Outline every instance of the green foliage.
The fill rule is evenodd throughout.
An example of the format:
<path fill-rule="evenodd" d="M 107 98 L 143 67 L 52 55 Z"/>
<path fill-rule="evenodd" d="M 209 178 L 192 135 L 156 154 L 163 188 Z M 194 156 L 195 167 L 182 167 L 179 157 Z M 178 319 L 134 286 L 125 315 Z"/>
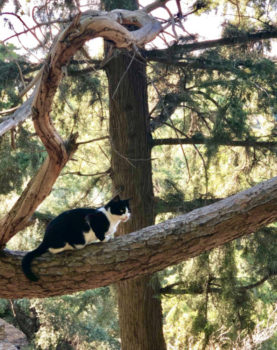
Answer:
<path fill-rule="evenodd" d="M 106 11 L 110 11 L 116 9 L 121 9 L 121 8 L 129 10 L 133 10 L 137 9 L 137 2 L 134 0 L 102 0 L 101 2 L 103 7 Z"/>
<path fill-rule="evenodd" d="M 251 288 L 252 281 L 257 280 L 257 275 L 253 269 L 254 265 L 249 263 L 243 256 L 237 248 L 237 243 L 233 242 L 224 247 L 202 255 L 190 262 L 182 264 L 183 273 L 179 268 L 178 274 L 170 274 L 162 273 L 165 286 L 169 283 L 176 286 L 171 291 L 178 291 L 177 296 L 166 294 L 163 306 L 166 317 L 165 331 L 172 347 L 179 349 L 190 346 L 197 349 L 201 344 L 207 346 L 218 346 L 223 349 L 228 349 L 234 346 L 241 346 L 247 337 L 256 332 L 256 323 L 268 320 L 267 316 L 271 313 L 271 306 L 277 303 L 276 287 L 272 284 L 277 279 L 271 278 L 268 284 Z M 182 314 L 174 311 L 175 317 L 173 324 L 172 313 L 177 301 L 179 310 L 184 310 Z M 249 255 L 258 257 L 259 253 L 252 250 Z M 255 267 L 261 266 L 262 262 L 255 259 Z M 184 330 L 179 334 L 181 324 L 187 324 Z M 246 245 L 250 242 L 245 238 L 242 243 Z M 254 234 L 249 241 L 256 242 Z M 266 247 L 270 248 L 270 241 Z M 271 295 L 270 300 L 265 297 Z"/>
<path fill-rule="evenodd" d="M 7 194 L 15 190 L 19 193 L 22 189 L 23 182 L 30 176 L 33 176 L 35 172 L 44 160 L 45 156 L 43 149 L 36 139 L 32 137 L 30 132 L 26 129 L 20 128 L 15 138 L 15 149 L 11 151 L 10 141 L 6 134 L 2 139 L 0 145 L 1 158 L 0 169 L 0 194 Z"/>
<path fill-rule="evenodd" d="M 14 46 L 10 44 L 4 46 L 0 44 L 0 73 L 1 77 L 0 84 L 0 108 L 1 110 L 9 108 L 15 106 L 21 102 L 21 100 L 18 96 L 17 92 L 15 89 L 15 83 L 19 89 L 22 85 L 22 82 L 20 80 L 20 73 L 19 69 L 23 69 L 23 64 L 26 66 L 25 60 L 16 54 L 16 50 Z"/>
<path fill-rule="evenodd" d="M 6 312 L 8 304 L 8 300 L 4 299 L 0 299 L 0 314 L 2 318 L 6 313 Z"/>
<path fill-rule="evenodd" d="M 84 349 L 120 349 L 118 338 L 118 327 L 114 304 L 113 295 L 110 289 L 107 287 L 75 294 L 76 295 L 40 300 L 33 300 L 31 303 L 35 308 L 41 323 L 41 327 L 36 335 L 35 343 L 42 349 L 54 349 L 62 341 L 66 340 L 81 350 Z"/>
<path fill-rule="evenodd" d="M 169 51 L 171 60 L 180 62 L 179 66 L 151 63 L 148 68 L 149 91 L 149 105 L 153 118 L 164 114 L 164 125 L 153 132 L 153 138 L 195 138 L 199 144 L 153 147 L 153 180 L 155 196 L 161 200 L 156 208 L 158 222 L 173 216 L 184 210 L 183 202 L 189 202 L 188 210 L 239 191 L 277 174 L 276 149 L 240 148 L 221 146 L 221 142 L 227 140 L 276 141 L 276 84 L 277 78 L 276 63 L 263 54 L 270 49 L 269 43 L 260 42 L 206 50 L 189 55 L 182 45 L 173 45 Z M 271 225 L 252 235 L 168 269 L 159 274 L 163 287 L 171 286 L 171 292 L 162 296 L 165 323 L 164 330 L 168 346 L 175 349 L 240 348 L 261 329 L 274 328 L 274 315 L 277 300 L 276 287 L 277 261 L 276 226 Z M 34 349 L 55 349 L 64 342 L 79 349 L 119 349 L 119 331 L 113 289 L 103 288 L 58 298 L 17 301 L 28 317 L 30 307 L 36 310 L 40 325 L 34 340 Z M 96 71 L 78 54 L 67 68 L 68 74 L 63 80 L 51 112 L 54 125 L 65 140 L 75 132 L 79 133 L 79 143 L 109 135 L 106 80 L 104 72 Z M 62 173 L 49 196 L 40 207 L 42 213 L 58 214 L 64 210 L 79 206 L 99 206 L 111 197 L 112 189 L 110 175 L 110 146 L 107 139 L 96 142 L 82 143 Z M 5 213 L 45 159 L 46 153 L 35 134 L 31 123 L 25 122 L 15 133 L 15 149 L 11 148 L 10 134 L 1 138 L 0 186 L 1 214 Z M 267 16 L 277 1 L 243 0 L 233 7 L 231 2 L 211 1 L 198 14 L 210 11 L 222 4 L 226 11 L 233 8 L 236 14 L 233 19 L 225 22 L 223 37 L 240 37 L 257 30 L 269 29 L 271 24 Z M 0 45 L 0 109 L 6 109 L 19 104 L 18 92 L 24 87 L 20 74 L 21 69 L 26 81 L 30 80 L 32 65 L 10 45 Z M 22 250 L 33 249 L 41 240 L 45 227 L 43 222 L 36 220 L 35 224 L 15 236 L 9 243 L 9 248 Z M 74 1 L 54 1 L 37 11 L 38 19 L 66 18 L 76 10 Z M 105 9 L 134 8 L 136 1 L 103 1 Z M 0 316 L 11 322 L 13 318 L 8 301 L 0 299 Z M 261 345 L 262 350 L 277 348 L 277 336 L 273 336 Z M 50 28 L 46 28 L 45 50 L 50 46 Z M 255 21 L 246 14 L 249 6 L 253 9 L 251 16 L 256 15 L 259 20 Z M 211 140 L 205 145 L 200 144 L 205 139 Z M 258 283 L 267 276 L 265 283 Z"/>
<path fill-rule="evenodd" d="M 273 226 L 265 227 L 257 232 L 254 237 L 246 242 L 244 240 L 242 243 L 242 252 L 243 256 L 249 263 L 248 269 L 251 269 L 253 273 L 255 273 L 257 277 L 261 277 L 267 274 L 277 274 L 277 228 Z M 269 283 L 273 283 L 273 287 L 277 286 L 275 285 L 273 280 Z M 253 255 L 253 251 L 256 253 Z"/>

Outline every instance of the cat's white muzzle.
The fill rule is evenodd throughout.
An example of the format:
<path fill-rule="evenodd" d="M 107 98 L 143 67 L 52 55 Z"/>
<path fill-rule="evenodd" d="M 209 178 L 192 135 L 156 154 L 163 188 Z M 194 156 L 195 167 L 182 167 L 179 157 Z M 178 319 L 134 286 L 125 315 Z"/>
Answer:
<path fill-rule="evenodd" d="M 128 213 L 123 216 L 122 217 L 121 221 L 123 222 L 127 222 L 129 220 L 130 216 L 130 214 Z"/>

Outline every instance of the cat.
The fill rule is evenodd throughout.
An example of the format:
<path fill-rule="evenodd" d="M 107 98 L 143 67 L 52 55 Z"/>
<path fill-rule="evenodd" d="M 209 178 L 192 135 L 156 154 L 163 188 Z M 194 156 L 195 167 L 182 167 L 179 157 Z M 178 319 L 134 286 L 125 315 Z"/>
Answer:
<path fill-rule="evenodd" d="M 67 250 L 80 249 L 98 240 L 103 241 L 107 238 L 111 239 L 114 235 L 120 222 L 125 222 L 129 220 L 131 213 L 129 203 L 130 198 L 122 201 L 118 195 L 104 206 L 96 209 L 88 208 L 77 208 L 63 212 L 50 222 L 46 229 L 42 243 L 34 250 L 29 252 L 23 257 L 22 264 L 22 269 L 26 277 L 32 281 L 38 281 L 39 278 L 32 272 L 31 267 L 32 260 L 48 251 L 54 254 Z"/>

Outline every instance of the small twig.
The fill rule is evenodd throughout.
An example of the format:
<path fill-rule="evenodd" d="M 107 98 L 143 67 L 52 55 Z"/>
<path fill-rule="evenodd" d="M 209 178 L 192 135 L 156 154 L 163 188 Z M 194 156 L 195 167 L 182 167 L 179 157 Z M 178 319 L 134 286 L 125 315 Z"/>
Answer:
<path fill-rule="evenodd" d="M 208 193 L 208 177 L 207 166 L 205 161 L 204 158 L 199 150 L 195 144 L 192 144 L 202 161 L 203 163 L 205 174 L 205 181 L 206 193 Z M 179 129 L 175 127 L 176 126 L 170 124 L 166 122 L 161 122 L 161 123 L 170 127 L 179 132 L 179 133 L 187 138 L 188 138 L 188 135 L 184 133 Z"/>
<path fill-rule="evenodd" d="M 77 142 L 76 145 L 78 145 L 90 143 L 106 139 L 109 139 L 109 136 L 104 136 L 97 138 L 88 140 L 86 141 Z"/>
<path fill-rule="evenodd" d="M 171 24 L 173 33 L 174 33 L 175 40 L 178 42 L 179 40 L 179 38 L 176 31 L 175 26 L 175 19 L 168 7 L 165 5 L 164 7 L 168 13 L 170 18 L 170 20 L 169 20 Z"/>
<path fill-rule="evenodd" d="M 44 66 L 43 66 L 31 82 L 26 86 L 25 86 L 24 90 L 22 90 L 19 94 L 20 99 L 22 97 L 37 83 L 41 77 L 43 69 L 44 69 Z"/>
<path fill-rule="evenodd" d="M 14 13 L 10 12 L 2 12 L 4 13 L 0 13 L 0 15 L 9 15 L 14 16 L 21 22 L 23 26 L 29 30 L 29 31 L 35 38 L 39 43 L 42 47 L 43 45 L 43 44 L 39 39 L 35 33 L 35 32 L 32 31 L 22 19 L 21 17 Z"/>
<path fill-rule="evenodd" d="M 14 61 L 19 71 L 20 77 L 24 87 L 24 90 L 26 88 L 26 84 L 25 83 L 23 74 L 20 66 L 17 61 Z"/>
<path fill-rule="evenodd" d="M 16 149 L 15 140 L 15 128 L 12 128 L 11 131 L 11 147 L 14 151 Z"/>
<path fill-rule="evenodd" d="M 78 10 L 78 13 L 81 13 L 80 3 L 79 0 L 75 0 L 76 6 Z"/>
<path fill-rule="evenodd" d="M 38 62 L 41 60 L 33 53 L 33 50 L 28 49 L 22 42 L 19 36 L 15 35 L 15 36 L 22 47 L 22 48 L 32 56 L 35 57 Z M 16 30 L 15 33 L 17 34 Z"/>
<path fill-rule="evenodd" d="M 12 313 L 14 317 L 15 318 L 16 318 L 16 314 L 14 304 L 14 300 L 13 299 L 9 299 L 10 306 Z"/>
<path fill-rule="evenodd" d="M 130 165 L 134 168 L 136 168 L 134 164 L 129 160 L 129 158 L 123 155 L 118 151 L 116 149 L 112 144 L 111 140 L 110 142 L 111 142 L 112 149 L 117 155 L 123 159 Z"/>
<path fill-rule="evenodd" d="M 6 110 L 0 111 L 0 115 L 10 114 L 11 113 L 18 109 L 20 106 L 17 106 Z"/>
<path fill-rule="evenodd" d="M 158 0 L 142 8 L 143 11 L 148 13 L 151 12 L 156 9 L 160 7 L 164 7 L 164 5 L 170 0 Z"/>
<path fill-rule="evenodd" d="M 186 165 L 188 172 L 188 177 L 187 184 L 191 179 L 191 174 L 189 165 L 188 160 L 185 153 L 183 145 L 180 142 L 179 146 L 180 145 Z M 178 138 L 179 136 L 177 130 L 178 129 L 174 127 L 174 124 L 171 117 L 169 117 L 169 119 L 172 125 L 174 130 L 177 137 Z"/>
<path fill-rule="evenodd" d="M 40 26 L 35 17 L 35 13 L 36 9 L 40 9 L 39 8 L 38 6 L 34 6 L 32 10 L 32 18 L 33 20 L 36 24 L 39 29 L 42 36 L 45 37 L 45 36 L 42 31 Z"/>
<path fill-rule="evenodd" d="M 134 53 L 130 62 L 128 66 L 120 79 L 116 88 L 112 96 L 112 99 L 114 99 L 114 95 L 115 96 L 120 85 L 127 73 L 130 68 L 132 63 L 133 63 L 135 56 L 136 52 L 134 50 Z"/>
<path fill-rule="evenodd" d="M 161 32 L 158 36 L 165 44 L 168 48 L 170 46 L 166 39 L 164 35 L 164 32 Z M 170 35 L 174 37 L 171 33 L 166 32 L 166 34 Z"/>
<path fill-rule="evenodd" d="M 99 147 L 101 151 L 107 159 L 108 161 L 109 162 L 110 162 L 110 158 L 109 157 L 100 145 L 97 146 Z"/>
<path fill-rule="evenodd" d="M 75 175 L 87 177 L 101 176 L 108 175 L 110 171 L 110 169 L 106 170 L 108 171 L 94 173 L 92 174 L 86 174 L 79 172 L 81 171 L 70 172 L 66 172 L 61 174 L 61 176 L 68 175 Z"/>
<path fill-rule="evenodd" d="M 49 26 L 49 28 L 52 24 L 61 23 L 66 23 L 70 22 L 69 18 L 68 20 L 56 20 L 42 23 L 38 23 L 37 25 L 30 28 L 28 28 L 9 37 L 3 40 L 2 39 L 2 44 L 3 43 L 15 37 L 17 37 L 23 34 L 29 33 L 31 31 L 38 28 L 38 27 L 45 26 Z"/>

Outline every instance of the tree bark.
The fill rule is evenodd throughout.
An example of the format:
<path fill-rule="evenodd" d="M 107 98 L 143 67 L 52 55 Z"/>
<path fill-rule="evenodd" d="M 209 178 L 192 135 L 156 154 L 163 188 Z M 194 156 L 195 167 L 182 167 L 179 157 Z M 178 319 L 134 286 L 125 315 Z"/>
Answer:
<path fill-rule="evenodd" d="M 154 200 L 152 183 L 151 152 L 147 91 L 146 70 L 145 63 L 138 57 L 132 57 L 129 53 L 124 53 L 110 61 L 106 68 L 109 84 L 110 108 L 110 133 L 112 160 L 112 178 L 115 191 L 120 193 L 125 198 L 131 197 L 132 219 L 119 230 L 119 234 L 125 234 L 145 227 L 154 224 Z M 162 331 L 162 316 L 161 301 L 155 297 L 159 289 L 157 277 L 149 275 L 118 283 L 118 301 L 122 350 L 141 350 L 166 349 Z"/>
<path fill-rule="evenodd" d="M 129 279 L 150 274 L 193 257 L 250 233 L 254 232 L 260 228 L 277 220 L 277 176 L 254 187 L 218 202 L 156 225 L 145 228 L 131 234 L 120 236 L 107 243 L 98 243 L 74 252 L 67 252 L 56 255 L 47 254 L 34 260 L 34 272 L 42 278 L 36 284 L 26 279 L 21 270 L 21 260 L 24 252 L 13 252 L 5 250 L 0 253 L 0 298 L 46 297 L 58 295 L 62 295 L 103 286 Z"/>

